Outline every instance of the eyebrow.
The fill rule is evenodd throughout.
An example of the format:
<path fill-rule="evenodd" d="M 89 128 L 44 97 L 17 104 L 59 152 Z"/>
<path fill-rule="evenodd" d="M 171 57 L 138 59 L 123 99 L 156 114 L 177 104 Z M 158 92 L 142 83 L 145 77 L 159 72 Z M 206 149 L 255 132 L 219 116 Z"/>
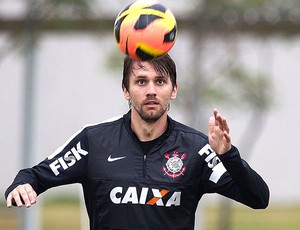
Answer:
<path fill-rule="evenodd" d="M 157 75 L 153 78 L 160 79 L 167 79 L 168 77 L 169 76 Z M 144 75 L 137 75 L 133 73 L 133 75 L 137 78 L 148 78 L 148 76 Z"/>

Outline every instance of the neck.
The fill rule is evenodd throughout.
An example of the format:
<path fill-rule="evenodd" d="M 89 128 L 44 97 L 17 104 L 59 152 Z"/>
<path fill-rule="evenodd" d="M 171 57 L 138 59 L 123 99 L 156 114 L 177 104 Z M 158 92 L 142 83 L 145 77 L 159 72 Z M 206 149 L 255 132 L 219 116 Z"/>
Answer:
<path fill-rule="evenodd" d="M 150 141 L 155 139 L 159 137 L 166 131 L 167 127 L 167 113 L 166 113 L 156 121 L 154 122 L 148 122 L 142 119 L 141 118 L 138 114 L 132 112 L 131 117 L 131 127 L 141 142 L 142 141 Z"/>

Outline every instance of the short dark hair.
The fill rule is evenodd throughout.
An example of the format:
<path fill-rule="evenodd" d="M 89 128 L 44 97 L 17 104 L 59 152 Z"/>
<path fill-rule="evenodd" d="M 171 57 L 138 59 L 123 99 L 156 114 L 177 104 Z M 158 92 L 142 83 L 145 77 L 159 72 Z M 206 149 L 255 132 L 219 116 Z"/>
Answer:
<path fill-rule="evenodd" d="M 172 86 L 175 87 L 176 83 L 177 74 L 176 71 L 176 65 L 172 58 L 167 54 L 163 56 L 149 61 L 147 62 L 151 65 L 152 65 L 156 72 L 162 75 L 169 75 L 172 83 Z M 129 90 L 129 78 L 130 74 L 132 71 L 132 67 L 135 60 L 132 59 L 128 56 L 124 57 L 123 72 L 122 86 Z"/>

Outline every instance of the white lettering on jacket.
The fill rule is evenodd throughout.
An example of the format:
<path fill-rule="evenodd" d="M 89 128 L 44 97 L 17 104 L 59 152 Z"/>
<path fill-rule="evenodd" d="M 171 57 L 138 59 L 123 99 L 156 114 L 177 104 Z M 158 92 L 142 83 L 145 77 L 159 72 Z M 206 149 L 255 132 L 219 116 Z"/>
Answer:
<path fill-rule="evenodd" d="M 49 164 L 49 166 L 55 175 L 56 176 L 60 174 L 60 173 L 59 169 L 64 170 L 68 169 L 68 168 L 73 166 L 77 162 L 82 159 L 82 156 L 86 156 L 88 153 L 88 152 L 82 149 L 81 146 L 80 142 L 78 142 L 75 149 L 75 147 L 74 147 L 69 151 L 64 154 L 64 156 L 60 157 Z"/>
<path fill-rule="evenodd" d="M 208 156 L 205 159 L 206 163 L 207 161 L 207 166 L 212 169 L 213 172 L 211 174 L 209 180 L 215 183 L 217 183 L 221 177 L 226 171 L 226 170 L 223 164 L 209 144 L 206 144 L 203 148 L 198 151 L 198 154 L 202 156 L 204 155 Z"/>
<path fill-rule="evenodd" d="M 130 187 L 125 191 L 123 191 L 123 187 L 116 187 L 112 189 L 110 193 L 110 197 L 111 201 L 115 204 L 126 204 L 130 203 L 133 204 L 152 205 L 163 206 L 167 207 L 176 206 L 180 206 L 181 193 L 182 192 L 178 191 L 173 192 L 173 193 L 169 199 L 164 202 L 163 198 L 164 198 L 166 194 L 170 192 L 170 191 L 165 189 L 161 190 L 157 189 L 151 189 L 144 187 L 142 188 L 140 192 L 138 192 L 136 187 Z M 152 198 L 147 200 L 147 197 L 150 192 L 151 191 L 153 196 Z"/>

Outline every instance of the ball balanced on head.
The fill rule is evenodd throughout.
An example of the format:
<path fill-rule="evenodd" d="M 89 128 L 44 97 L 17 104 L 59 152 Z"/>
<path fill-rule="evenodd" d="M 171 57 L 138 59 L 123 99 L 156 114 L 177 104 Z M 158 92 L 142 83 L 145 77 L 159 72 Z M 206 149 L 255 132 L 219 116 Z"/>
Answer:
<path fill-rule="evenodd" d="M 132 59 L 145 61 L 154 59 L 164 55 L 172 48 L 175 42 L 177 34 L 177 26 L 175 17 L 170 10 L 157 1 L 149 0 L 138 0 L 122 9 L 116 18 L 114 26 L 114 33 L 115 39 L 121 51 L 132 58 Z"/>

